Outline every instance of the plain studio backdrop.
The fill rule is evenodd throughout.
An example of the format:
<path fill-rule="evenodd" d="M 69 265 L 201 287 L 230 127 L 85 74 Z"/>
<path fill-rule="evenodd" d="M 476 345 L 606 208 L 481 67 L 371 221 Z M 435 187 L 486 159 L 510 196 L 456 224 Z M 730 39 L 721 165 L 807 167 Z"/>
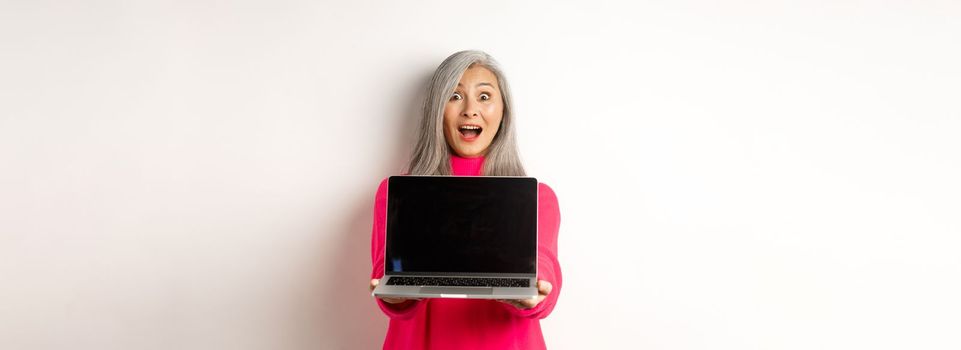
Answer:
<path fill-rule="evenodd" d="M 955 1 L 691 2 L 535 2 L 99 1 L 3 1 L 0 5 L 0 349 L 367 349 L 380 347 L 388 323 L 367 292 L 373 198 L 379 181 L 402 170 L 426 79 L 445 57 L 462 49 L 482 49 L 501 61 L 514 90 L 521 152 L 530 174 L 556 189 L 562 213 L 559 254 L 565 282 L 557 308 L 542 324 L 548 346 L 555 349 L 961 349 L 961 68 L 961 4 Z"/>

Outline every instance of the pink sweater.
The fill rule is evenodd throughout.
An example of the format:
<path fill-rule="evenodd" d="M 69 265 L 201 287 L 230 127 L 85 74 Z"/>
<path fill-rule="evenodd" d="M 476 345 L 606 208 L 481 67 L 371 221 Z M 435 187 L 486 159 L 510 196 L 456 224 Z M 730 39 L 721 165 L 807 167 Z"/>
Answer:
<path fill-rule="evenodd" d="M 560 218 L 559 208 L 555 194 L 545 183 L 539 183 L 538 240 L 538 279 L 545 280 L 553 284 L 553 289 L 546 299 L 533 308 L 524 310 L 494 300 L 462 299 L 427 299 L 394 305 L 375 299 L 377 304 L 390 319 L 383 349 L 546 349 L 539 320 L 548 316 L 556 304 L 562 285 L 561 271 L 557 256 L 557 241 Z M 384 273 L 384 254 L 387 193 L 387 179 L 381 182 L 376 195 L 371 246 L 372 269 L 371 278 L 381 278 Z M 467 158 L 452 156 L 451 163 L 454 175 L 481 176 L 483 157 Z"/>

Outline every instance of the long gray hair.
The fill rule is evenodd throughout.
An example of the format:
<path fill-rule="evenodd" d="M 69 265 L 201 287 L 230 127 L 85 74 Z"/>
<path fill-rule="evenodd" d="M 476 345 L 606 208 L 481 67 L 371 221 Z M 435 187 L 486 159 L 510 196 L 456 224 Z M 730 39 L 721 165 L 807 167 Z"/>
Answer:
<path fill-rule="evenodd" d="M 416 134 L 416 142 L 408 166 L 408 175 L 451 175 L 450 161 L 451 151 L 445 138 L 443 127 L 445 106 L 464 72 L 470 67 L 476 65 L 489 69 L 497 78 L 503 102 L 503 117 L 500 126 L 491 143 L 485 156 L 482 176 L 526 176 L 517 148 L 513 118 L 514 111 L 510 90 L 504 75 L 497 62 L 486 52 L 469 50 L 455 53 L 444 60 L 435 71 L 428 86 L 419 128 Z"/>

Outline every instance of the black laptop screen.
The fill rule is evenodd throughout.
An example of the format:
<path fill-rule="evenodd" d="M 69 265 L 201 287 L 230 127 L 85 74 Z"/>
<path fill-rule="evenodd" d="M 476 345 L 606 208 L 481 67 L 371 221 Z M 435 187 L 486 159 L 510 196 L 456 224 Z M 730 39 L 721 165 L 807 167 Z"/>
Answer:
<path fill-rule="evenodd" d="M 529 177 L 468 177 L 446 176 L 392 176 L 388 184 L 387 231 L 385 263 L 386 271 L 395 274 L 422 273 L 467 273 L 472 274 L 503 273 L 536 274 L 537 180 Z"/>

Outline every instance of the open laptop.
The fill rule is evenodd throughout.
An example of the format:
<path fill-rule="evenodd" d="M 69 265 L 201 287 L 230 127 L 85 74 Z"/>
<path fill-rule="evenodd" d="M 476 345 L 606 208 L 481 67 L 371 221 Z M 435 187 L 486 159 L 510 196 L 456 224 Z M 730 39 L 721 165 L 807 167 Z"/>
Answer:
<path fill-rule="evenodd" d="M 384 278 L 371 294 L 380 297 L 433 298 L 526 299 L 536 296 L 537 250 L 537 180 L 531 177 L 393 176 L 388 179 Z"/>

